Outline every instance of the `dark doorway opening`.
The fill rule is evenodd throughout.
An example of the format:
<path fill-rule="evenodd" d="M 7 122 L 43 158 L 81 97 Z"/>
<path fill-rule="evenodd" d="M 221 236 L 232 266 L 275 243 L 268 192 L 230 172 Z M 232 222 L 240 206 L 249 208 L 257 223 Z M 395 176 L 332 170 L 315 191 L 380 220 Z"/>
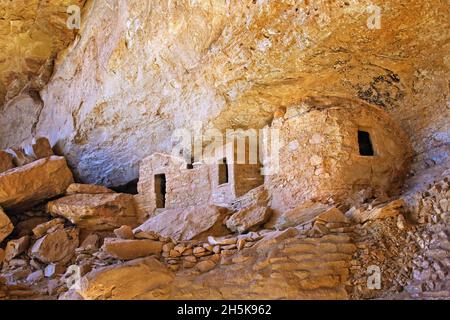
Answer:
<path fill-rule="evenodd" d="M 155 175 L 155 184 L 156 204 L 156 208 L 161 209 L 166 207 L 166 175 L 164 174 L 158 174 L 160 175 Z"/>
<path fill-rule="evenodd" d="M 220 161 L 219 162 L 219 185 L 221 185 L 229 183 L 229 172 L 227 160 L 226 158 L 225 158 Z"/>
<path fill-rule="evenodd" d="M 138 194 L 138 190 L 137 186 L 139 181 L 139 179 L 136 179 L 131 181 L 126 184 L 120 186 L 116 186 L 109 188 L 116 192 L 120 193 L 124 193 L 129 194 L 136 195 Z"/>
<path fill-rule="evenodd" d="M 374 150 L 370 134 L 369 132 L 359 130 L 358 133 L 358 139 L 360 154 L 362 156 L 374 156 Z"/>

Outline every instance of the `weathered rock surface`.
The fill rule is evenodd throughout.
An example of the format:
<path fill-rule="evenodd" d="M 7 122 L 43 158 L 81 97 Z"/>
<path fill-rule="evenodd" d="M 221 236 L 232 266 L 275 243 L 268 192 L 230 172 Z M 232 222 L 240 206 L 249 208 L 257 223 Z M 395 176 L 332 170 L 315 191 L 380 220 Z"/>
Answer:
<path fill-rule="evenodd" d="M 213 210 L 169 211 L 153 218 L 147 232 L 136 232 L 135 238 L 164 242 L 161 263 L 152 258 L 123 264 L 96 248 L 108 232 L 88 236 L 85 247 L 74 249 L 75 241 L 61 223 L 38 228 L 35 252 L 3 263 L 0 278 L 0 299 L 33 297 L 37 292 L 27 285 L 6 285 L 10 282 L 42 281 L 43 258 L 63 263 L 70 258 L 84 271 L 115 264 L 88 274 L 79 292 L 87 299 L 315 299 L 380 298 L 401 292 L 402 297 L 424 299 L 449 299 L 449 176 L 449 84 L 448 3 L 440 0 L 400 0 L 381 3 L 381 28 L 370 28 L 372 1 L 237 1 L 90 1 L 81 31 L 70 49 L 59 57 L 53 77 L 41 93 L 37 93 L 51 77 L 55 55 L 77 35 L 65 26 L 67 1 L 5 1 L 0 18 L 0 148 L 15 145 L 13 164 L 23 168 L 12 168 L 8 159 L 0 163 L 0 204 L 8 209 L 20 209 L 57 195 L 53 183 L 61 176 L 58 172 L 45 180 L 38 174 L 12 181 L 4 178 L 34 166 L 35 151 L 28 157 L 21 148 L 33 138 L 48 135 L 57 152 L 65 155 L 81 181 L 116 187 L 136 179 L 138 161 L 156 152 L 171 152 L 175 143 L 172 134 L 175 129 L 196 127 L 194 131 L 258 128 L 274 123 L 287 132 L 285 150 L 299 150 L 291 157 L 282 156 L 283 177 L 270 183 L 281 197 L 270 199 L 279 209 L 266 226 L 285 231 L 263 231 L 210 239 L 209 243 L 194 241 L 175 243 L 168 237 L 183 239 L 220 234 L 224 215 L 217 217 Z M 328 106 L 311 96 L 357 103 L 363 100 L 385 111 L 408 135 L 414 149 L 414 175 L 426 167 L 444 165 L 448 171 L 438 183 L 388 204 L 384 192 L 396 191 L 387 187 L 406 171 L 407 157 L 396 156 L 408 148 L 404 136 L 377 126 L 383 154 L 374 153 L 373 166 L 360 165 L 368 159 L 355 159 L 356 129 L 370 129 L 372 114 L 356 127 L 347 125 L 356 113 L 334 116 L 336 104 Z M 56 211 L 63 211 L 74 220 L 81 211 L 80 224 L 109 231 L 126 224 L 102 198 L 114 196 L 93 194 L 73 194 L 75 205 L 63 197 Z M 383 290 L 368 290 L 367 266 L 381 266 Z M 141 254 L 133 240 L 126 240 L 119 246 L 121 254 Z M 353 203 L 353 194 L 372 185 L 383 187 Z M 48 290 L 61 297 L 80 297 L 53 284 Z M 309 115 L 302 121 L 286 124 L 294 110 Z M 338 208 L 346 208 L 354 206 L 346 215 L 358 224 L 351 226 Z M 13 222 L 35 214 L 20 211 Z M 251 206 L 234 202 L 233 209 L 240 211 Z M 310 128 L 308 135 L 297 134 L 297 128 Z M 32 223 L 17 231 L 29 234 Z M 305 198 L 328 205 L 310 202 L 297 207 Z M 377 165 L 384 155 L 391 161 Z M 336 171 L 343 172 L 342 179 L 336 179 Z M 342 147 L 337 155 L 334 143 Z M 136 197 L 141 204 L 150 200 Z M 335 202 L 336 191 L 343 195 Z M 5 254 L 0 248 L 0 264 Z M 340 170 L 351 162 L 351 169 Z M 291 174 L 303 170 L 301 177 Z M 174 187 L 169 184 L 169 197 Z"/>
<path fill-rule="evenodd" d="M 71 172 L 67 165 L 66 160 L 62 157 L 53 156 L 49 158 L 39 160 L 24 166 L 10 170 L 4 173 L 0 174 L 0 205 L 9 209 L 17 209 L 31 206 L 47 199 L 63 194 L 67 188 L 73 181 L 73 177 Z"/>
<path fill-rule="evenodd" d="M 57 143 L 78 176 L 88 182 L 109 185 L 120 185 L 137 178 L 139 161 L 155 152 L 166 152 L 171 150 L 171 134 L 174 128 L 191 128 L 195 120 L 207 124 L 213 120 L 217 128 L 260 128 L 269 122 L 278 110 L 297 103 L 307 95 L 340 95 L 366 101 L 387 110 L 410 134 L 420 165 L 442 163 L 448 156 L 448 58 L 446 2 L 439 1 L 400 0 L 381 5 L 382 29 L 368 28 L 370 0 L 344 3 L 320 1 L 297 2 L 261 1 L 249 6 L 246 2 L 234 0 L 227 2 L 187 2 L 178 6 L 162 0 L 146 3 L 135 0 L 124 2 L 116 0 L 107 3 L 100 1 L 92 4 L 76 42 L 57 63 L 55 74 L 41 95 L 45 105 L 35 106 L 30 102 L 18 113 L 19 103 L 1 114 L 0 145 L 25 140 L 34 133 L 50 137 L 52 144 Z M 9 44 L 5 56 L 7 69 L 23 65 L 24 54 L 17 55 L 17 42 L 23 45 L 19 32 L 10 32 L 16 16 L 9 14 L 4 22 Z M 59 31 L 53 36 L 65 35 L 55 46 L 37 46 L 46 53 L 37 55 L 36 71 L 48 57 L 48 50 L 57 50 L 74 36 L 66 27 L 48 29 Z M 37 26 L 21 29 L 27 36 L 37 27 L 37 42 L 26 40 L 26 49 L 43 42 L 42 28 L 46 15 L 39 15 Z M 54 7 L 48 4 L 35 11 L 36 1 L 30 6 L 7 5 L 26 12 L 26 18 L 18 21 L 34 21 L 35 14 Z M 29 78 L 19 70 L 13 70 L 11 79 Z M 66 19 L 56 19 L 58 27 Z M 15 87 L 12 80 L 5 88 Z"/>
<path fill-rule="evenodd" d="M 77 229 L 66 229 L 64 230 L 58 230 L 41 238 L 35 242 L 31 249 L 31 255 L 44 263 L 59 263 L 63 264 L 68 262 L 74 255 L 75 251 L 79 244 L 78 231 Z"/>
<path fill-rule="evenodd" d="M 105 187 L 97 185 L 83 184 L 78 184 L 74 183 L 76 184 L 72 184 L 67 188 L 66 193 L 67 195 L 80 194 L 98 194 L 111 193 L 115 193 L 114 191 Z"/>
<path fill-rule="evenodd" d="M 85 299 L 241 299 L 344 299 L 348 297 L 344 286 L 348 279 L 350 260 L 356 248 L 347 235 L 330 235 L 314 239 L 297 239 L 298 232 L 293 228 L 283 232 L 272 233 L 253 247 L 246 249 L 239 254 L 228 256 L 223 252 L 221 262 L 214 260 L 214 256 L 198 263 L 193 273 L 188 269 L 175 273 L 171 272 L 151 258 L 138 260 L 92 272 L 83 278 L 80 293 Z M 196 259 L 184 259 L 187 262 L 195 264 Z M 153 270 L 153 275 L 148 274 Z"/>
<path fill-rule="evenodd" d="M 4 212 L 2 208 L 0 206 L 0 243 L 7 237 L 11 234 L 14 229 L 14 227 L 9 218 Z"/>
<path fill-rule="evenodd" d="M 66 48 L 75 37 L 76 33 L 67 27 L 66 22 L 69 16 L 66 12 L 70 5 L 83 5 L 85 1 L 81 0 L 72 1 L 66 0 L 56 0 L 43 3 L 37 0 L 27 1 L 2 1 L 1 24 L 1 46 L 0 61 L 3 61 L 0 70 L 0 105 L 23 91 L 37 92 L 44 86 L 50 77 L 53 69 L 53 62 L 60 51 Z M 8 124 L 13 128 L 21 123 L 16 120 L 14 123 Z"/>
<path fill-rule="evenodd" d="M 242 233 L 247 231 L 254 227 L 259 226 L 267 222 L 271 215 L 271 209 L 267 207 L 261 207 L 257 206 L 244 209 L 234 214 L 227 220 L 226 225 L 231 231 L 236 232 Z"/>
<path fill-rule="evenodd" d="M 121 265 L 108 267 L 91 272 L 82 279 L 79 293 L 83 298 L 93 300 L 152 300 L 169 298 L 170 292 L 170 284 L 173 280 L 174 274 L 158 261 L 154 258 L 146 258 L 137 260 Z"/>
<path fill-rule="evenodd" d="M 1 151 L 0 149 L 0 174 L 13 168 L 14 168 L 13 159 L 12 155 L 4 151 Z"/>
<path fill-rule="evenodd" d="M 175 240 L 191 240 L 200 236 L 208 230 L 217 229 L 219 233 L 223 232 L 220 227 L 228 211 L 227 209 L 214 206 L 201 206 L 184 209 L 178 209 L 168 210 L 148 220 L 142 225 L 135 229 L 135 234 L 137 231 L 154 232 L 165 237 L 169 237 Z"/>
<path fill-rule="evenodd" d="M 132 260 L 145 257 L 152 255 L 160 255 L 162 251 L 163 244 L 158 241 L 146 240 L 135 240 L 113 239 L 105 239 L 102 250 L 107 253 L 111 256 L 117 259 L 124 260 Z"/>
<path fill-rule="evenodd" d="M 134 199 L 131 195 L 115 193 L 107 193 L 103 194 L 78 194 L 67 196 L 57 200 L 48 203 L 47 208 L 48 212 L 54 215 L 63 216 L 81 228 L 89 230 L 113 230 L 124 225 L 128 225 L 134 227 L 137 225 L 137 220 Z"/>

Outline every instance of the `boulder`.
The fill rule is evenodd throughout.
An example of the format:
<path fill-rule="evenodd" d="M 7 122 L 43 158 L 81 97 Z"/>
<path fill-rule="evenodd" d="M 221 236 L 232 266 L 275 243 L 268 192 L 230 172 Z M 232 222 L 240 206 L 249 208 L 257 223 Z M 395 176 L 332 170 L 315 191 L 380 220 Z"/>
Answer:
<path fill-rule="evenodd" d="M 275 228 L 279 230 L 283 230 L 292 227 L 310 222 L 316 218 L 320 214 L 325 212 L 330 209 L 331 206 L 317 202 L 308 201 L 293 209 L 287 211 L 280 215 L 275 215 L 271 220 L 266 226 L 268 228 Z"/>
<path fill-rule="evenodd" d="M 151 255 L 160 255 L 162 251 L 163 243 L 158 241 L 148 240 L 133 240 L 111 239 L 105 239 L 102 250 L 114 258 L 122 260 L 133 260 L 138 258 L 147 257 Z"/>
<path fill-rule="evenodd" d="M 326 224 L 326 223 L 345 224 L 349 223 L 349 219 L 342 212 L 342 211 L 335 207 L 332 208 L 320 214 L 316 217 L 316 220 L 320 221 Z"/>
<path fill-rule="evenodd" d="M 133 230 L 130 226 L 123 226 L 119 228 L 115 230 L 114 229 L 114 233 L 118 239 L 134 239 L 134 235 Z"/>
<path fill-rule="evenodd" d="M 47 204 L 47 211 L 53 215 L 58 216 L 63 216 L 79 227 L 87 230 L 96 231 L 111 231 L 124 225 L 128 225 L 134 227 L 137 225 L 137 220 L 134 199 L 132 195 L 116 193 L 106 193 L 102 194 L 78 194 L 67 196 Z"/>
<path fill-rule="evenodd" d="M 7 237 L 11 234 L 14 228 L 14 227 L 9 218 L 4 212 L 2 208 L 0 206 L 0 243 Z"/>
<path fill-rule="evenodd" d="M 17 167 L 20 167 L 31 163 L 35 161 L 36 160 L 34 157 L 27 155 L 23 149 L 21 148 L 10 148 L 4 151 L 8 152 L 11 156 L 12 156 L 14 165 Z"/>
<path fill-rule="evenodd" d="M 207 240 L 209 244 L 213 246 L 220 245 L 224 246 L 233 245 L 237 243 L 238 239 L 237 237 L 225 238 L 215 238 L 211 236 L 209 236 Z"/>
<path fill-rule="evenodd" d="M 67 195 L 80 194 L 96 194 L 111 193 L 115 193 L 114 191 L 103 186 L 98 185 L 86 184 L 81 184 L 76 183 L 72 184 L 67 188 L 66 193 Z"/>
<path fill-rule="evenodd" d="M 32 147 L 33 155 L 36 159 L 41 159 L 53 156 L 54 154 L 52 148 L 48 139 L 44 137 L 39 137 L 41 138 L 33 139 Z"/>
<path fill-rule="evenodd" d="M 1 151 L 0 149 L 0 173 L 2 173 L 11 169 L 15 167 L 13 162 L 13 158 L 12 155 L 4 151 Z"/>
<path fill-rule="evenodd" d="M 253 228 L 261 225 L 268 221 L 270 217 L 272 212 L 270 208 L 268 207 L 252 206 L 252 207 L 244 209 L 232 215 L 227 221 L 226 225 L 231 231 L 236 232 L 243 233 Z"/>
<path fill-rule="evenodd" d="M 35 227 L 32 231 L 36 238 L 40 238 L 46 234 L 47 232 L 48 231 L 59 225 L 63 226 L 64 224 L 64 220 L 60 218 L 58 218 L 41 224 Z"/>
<path fill-rule="evenodd" d="M 406 204 L 403 199 L 399 199 L 388 203 L 380 204 L 372 209 L 363 211 L 361 210 L 353 210 L 348 213 L 349 218 L 354 221 L 359 223 L 363 223 L 368 221 L 380 219 L 385 219 L 391 217 L 396 217 L 401 214 L 402 214 Z"/>
<path fill-rule="evenodd" d="M 46 264 L 55 263 L 65 264 L 75 255 L 75 249 L 79 246 L 78 230 L 73 228 L 69 229 L 58 230 L 53 233 L 46 235 L 35 242 L 31 249 L 31 255 L 35 258 Z"/>
<path fill-rule="evenodd" d="M 206 205 L 184 209 L 174 209 L 168 210 L 148 220 L 142 225 L 135 229 L 135 234 L 141 232 L 154 232 L 164 237 L 171 238 L 177 241 L 187 241 L 201 237 L 208 231 L 215 233 L 222 233 L 220 229 L 226 214 L 228 213 L 228 209 L 215 206 Z"/>
<path fill-rule="evenodd" d="M 267 190 L 264 185 L 262 185 L 252 190 L 240 197 L 233 201 L 231 206 L 234 211 L 240 211 L 247 208 L 259 206 L 260 207 L 267 207 L 269 202 L 270 197 Z"/>
<path fill-rule="evenodd" d="M 82 278 L 80 282 L 80 287 L 77 291 L 84 299 L 89 300 L 156 300 L 167 299 L 170 295 L 171 284 L 175 275 L 156 259 L 152 257 L 149 258 L 139 259 L 126 263 L 103 268 L 92 271 Z"/>
<path fill-rule="evenodd" d="M 0 250 L 0 266 L 1 266 L 4 260 L 5 256 L 5 252 L 1 247 Z"/>
<path fill-rule="evenodd" d="M 53 156 L 49 158 L 39 160 L 21 167 L 12 169 L 4 173 L 0 174 L 0 205 L 9 209 L 22 209 L 30 207 L 47 199 L 55 197 L 64 193 L 67 188 L 73 181 L 73 177 L 71 172 L 67 165 L 66 160 L 62 157 Z"/>
<path fill-rule="evenodd" d="M 210 259 L 211 260 L 207 260 L 199 262 L 195 267 L 198 271 L 203 272 L 201 273 L 207 272 L 215 268 L 216 267 L 216 263 Z"/>
<path fill-rule="evenodd" d="M 42 270 L 38 270 L 28 275 L 25 282 L 34 283 L 38 282 L 44 278 L 44 272 Z"/>
<path fill-rule="evenodd" d="M 100 238 L 97 234 L 93 233 L 89 235 L 81 242 L 80 248 L 87 250 L 97 249 L 98 248 L 98 244 L 100 240 Z"/>
<path fill-rule="evenodd" d="M 5 261 L 10 261 L 18 256 L 27 250 L 29 246 L 30 238 L 29 236 L 25 236 L 19 239 L 9 241 L 5 249 Z"/>

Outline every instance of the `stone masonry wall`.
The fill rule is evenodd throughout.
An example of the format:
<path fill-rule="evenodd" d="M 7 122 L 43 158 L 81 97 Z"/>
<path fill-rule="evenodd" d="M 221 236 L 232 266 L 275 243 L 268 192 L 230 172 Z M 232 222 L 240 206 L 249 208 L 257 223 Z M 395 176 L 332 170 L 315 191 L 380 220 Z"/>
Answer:
<path fill-rule="evenodd" d="M 140 205 L 147 215 L 151 215 L 156 211 L 155 175 L 162 174 L 166 174 L 166 209 L 183 208 L 209 203 L 211 194 L 211 185 L 209 177 L 209 167 L 204 165 L 196 166 L 192 169 L 187 169 L 187 163 L 183 160 L 174 158 L 169 155 L 157 154 L 143 160 L 140 167 L 140 179 L 138 185 L 139 196 L 138 197 Z"/>
<path fill-rule="evenodd" d="M 275 119 L 272 127 L 280 129 L 281 149 L 279 154 L 280 168 L 279 173 L 267 177 L 266 182 L 273 198 L 272 208 L 281 212 L 295 207 L 308 200 L 341 203 L 345 198 L 362 189 L 372 188 L 376 195 L 397 191 L 406 175 L 411 155 L 410 145 L 408 139 L 401 129 L 389 117 L 384 111 L 353 100 L 337 98 L 322 98 L 311 100 L 297 107 L 289 108 L 283 118 Z M 357 134 L 360 129 L 370 133 L 375 151 L 375 157 L 360 156 Z"/>

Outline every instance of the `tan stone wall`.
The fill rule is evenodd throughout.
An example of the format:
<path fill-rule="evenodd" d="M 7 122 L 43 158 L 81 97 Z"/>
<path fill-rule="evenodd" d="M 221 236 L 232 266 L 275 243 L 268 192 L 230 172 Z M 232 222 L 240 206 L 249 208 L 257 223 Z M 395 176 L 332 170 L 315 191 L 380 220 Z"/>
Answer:
<path fill-rule="evenodd" d="M 215 160 L 210 163 L 210 167 L 213 195 L 212 195 L 214 204 L 218 205 L 229 206 L 235 199 L 244 195 L 250 191 L 264 184 L 264 178 L 261 174 L 261 164 L 249 164 L 249 149 L 247 145 L 244 151 L 246 157 L 245 164 L 238 163 L 238 157 L 237 144 L 235 140 L 235 147 L 231 149 L 231 144 L 227 144 L 222 152 L 219 151 L 215 156 Z M 219 161 L 226 157 L 228 164 L 229 181 L 227 184 L 219 185 Z"/>
<path fill-rule="evenodd" d="M 214 159 L 210 163 L 210 168 L 212 191 L 212 200 L 214 204 L 219 205 L 226 206 L 230 203 L 236 198 L 236 194 L 235 185 L 236 184 L 235 165 L 233 164 L 235 156 L 233 150 L 230 146 L 225 146 L 223 152 L 217 151 Z M 229 182 L 225 184 L 219 185 L 219 161 L 226 158 L 228 163 L 228 176 Z"/>
<path fill-rule="evenodd" d="M 355 101 L 339 98 L 311 99 L 296 107 L 289 108 L 283 118 L 274 120 L 273 127 L 280 129 L 281 148 L 279 153 L 280 167 L 279 173 L 265 179 L 272 198 L 272 208 L 279 212 L 295 207 L 309 199 L 323 202 L 332 201 L 338 202 L 355 192 L 370 187 L 377 193 L 395 191 L 400 186 L 407 171 L 411 149 L 408 139 L 401 129 L 380 109 Z M 370 132 L 376 156 L 370 157 L 360 156 L 358 141 L 358 129 Z"/>
<path fill-rule="evenodd" d="M 245 164 L 240 165 L 235 165 L 235 169 L 234 171 L 235 177 L 235 181 L 239 181 L 238 182 L 235 187 L 236 192 L 236 196 L 239 197 L 244 195 L 250 191 L 264 184 L 264 176 L 261 175 L 261 165 Z"/>
<path fill-rule="evenodd" d="M 220 206 L 229 207 L 235 199 L 243 195 L 264 183 L 264 179 L 261 175 L 260 165 L 246 164 L 236 164 L 237 154 L 236 149 L 225 147 L 223 151 L 216 152 L 214 156 L 200 163 L 194 163 L 194 169 L 188 170 L 186 161 L 167 155 L 158 153 L 143 160 L 140 165 L 140 177 L 138 185 L 139 194 L 135 198 L 141 215 L 152 215 L 157 210 L 155 187 L 155 175 L 166 174 L 166 204 L 165 209 L 185 208 L 208 204 L 214 204 Z M 228 182 L 224 184 L 219 184 L 219 161 L 225 158 L 227 159 L 228 175 Z"/>
<path fill-rule="evenodd" d="M 211 185 L 209 177 L 209 167 L 204 165 L 195 165 L 192 170 L 187 169 L 187 164 L 184 160 L 161 154 L 156 154 L 143 160 L 140 166 L 140 177 L 138 185 L 139 194 L 137 197 L 140 210 L 144 210 L 147 215 L 152 215 L 156 209 L 155 175 L 162 174 L 166 175 L 166 209 L 183 208 L 210 203 Z"/>

